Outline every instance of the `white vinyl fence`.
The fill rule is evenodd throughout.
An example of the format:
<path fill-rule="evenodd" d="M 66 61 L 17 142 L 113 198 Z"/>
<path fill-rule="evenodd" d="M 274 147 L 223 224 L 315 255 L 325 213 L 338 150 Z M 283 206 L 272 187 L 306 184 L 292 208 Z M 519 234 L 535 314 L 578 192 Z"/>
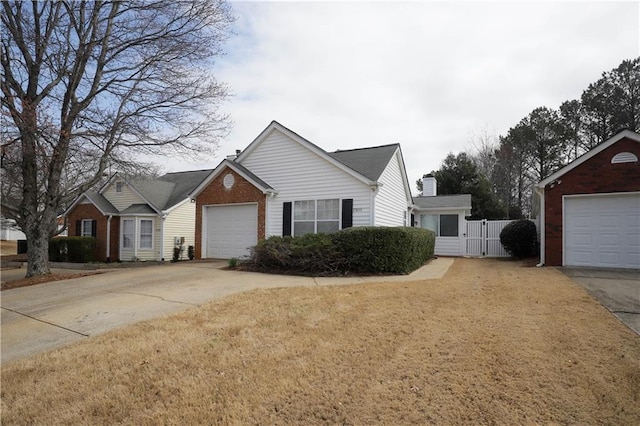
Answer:
<path fill-rule="evenodd" d="M 496 220 L 492 221 L 486 220 L 473 220 L 471 221 L 466 221 L 466 231 L 465 235 L 466 243 L 466 251 L 465 255 L 469 256 L 486 257 L 508 257 L 510 256 L 501 245 L 499 236 L 501 231 L 508 224 L 513 220 Z"/>

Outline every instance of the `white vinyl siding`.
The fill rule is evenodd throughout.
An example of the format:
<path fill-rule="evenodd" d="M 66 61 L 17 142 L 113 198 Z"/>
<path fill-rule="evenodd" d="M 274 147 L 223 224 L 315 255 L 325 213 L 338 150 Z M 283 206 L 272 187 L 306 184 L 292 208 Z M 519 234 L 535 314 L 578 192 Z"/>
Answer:
<path fill-rule="evenodd" d="M 175 237 L 185 237 L 183 258 L 187 259 L 188 251 L 188 246 L 195 244 L 195 219 L 196 205 L 188 200 L 171 211 L 165 219 L 164 224 L 164 249 L 163 258 L 170 261 L 173 257 L 173 252 Z"/>
<path fill-rule="evenodd" d="M 146 204 L 146 202 L 134 191 L 127 184 L 122 184 L 122 192 L 116 192 L 116 185 L 123 182 L 121 181 L 115 181 L 108 186 L 102 194 L 114 207 L 120 211 L 124 210 L 133 204 Z"/>
<path fill-rule="evenodd" d="M 371 225 L 371 190 L 367 184 L 359 180 L 275 129 L 247 157 L 242 160 L 241 164 L 278 191 L 277 195 L 267 200 L 267 222 L 266 231 L 267 237 L 271 235 L 282 235 L 283 202 L 294 202 L 299 200 L 322 199 L 353 199 L 353 226 Z"/>
<path fill-rule="evenodd" d="M 376 196 L 375 215 L 375 226 L 402 226 L 407 225 L 407 218 L 408 202 L 403 182 L 397 152 L 391 160 L 382 174 L 379 180 L 382 184 Z"/>
<path fill-rule="evenodd" d="M 445 256 L 461 256 L 465 254 L 465 238 L 464 234 L 466 227 L 465 217 L 466 211 L 462 210 L 457 211 L 453 209 L 438 210 L 434 209 L 420 212 L 416 211 L 416 217 L 419 216 L 418 223 L 421 228 L 430 229 L 436 233 L 435 254 Z M 445 216 L 450 219 L 452 215 L 457 217 L 458 236 L 440 236 L 441 230 L 441 216 Z"/>

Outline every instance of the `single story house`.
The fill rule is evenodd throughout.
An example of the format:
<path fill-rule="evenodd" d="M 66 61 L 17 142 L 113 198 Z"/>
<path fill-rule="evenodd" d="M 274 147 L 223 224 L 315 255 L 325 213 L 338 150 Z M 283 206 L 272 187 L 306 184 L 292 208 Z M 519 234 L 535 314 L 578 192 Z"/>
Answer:
<path fill-rule="evenodd" d="M 194 244 L 195 220 L 195 205 L 189 195 L 213 170 L 206 170 L 170 173 L 155 179 L 128 179 L 116 173 L 97 191 L 89 191 L 84 193 L 75 200 L 65 213 L 68 225 L 68 236 L 94 236 L 97 240 L 96 258 L 101 261 L 168 260 L 173 259 L 174 247 L 180 247 L 183 251 L 180 257 L 185 258 L 187 254 L 184 248 Z"/>
<path fill-rule="evenodd" d="M 541 197 L 541 264 L 552 266 L 586 266 L 620 268 L 640 268 L 640 159 L 640 134 L 629 130 L 624 130 L 586 153 L 537 184 L 536 190 Z"/>
<path fill-rule="evenodd" d="M 470 216 L 472 206 L 470 194 L 448 195 L 437 195 L 437 182 L 435 176 L 427 175 L 423 180 L 423 187 L 422 196 L 414 197 L 414 206 L 412 212 L 414 219 L 414 226 L 416 226 L 434 231 L 436 236 L 435 254 L 443 256 L 462 256 L 466 254 L 466 217 Z"/>
<path fill-rule="evenodd" d="M 400 144 L 327 152 L 274 120 L 242 151 L 223 160 L 191 194 L 196 206 L 195 233 L 195 258 L 231 258 L 247 255 L 250 248 L 260 239 L 272 236 L 299 236 L 308 233 L 335 231 L 353 226 L 410 226 L 410 209 L 413 203 Z"/>

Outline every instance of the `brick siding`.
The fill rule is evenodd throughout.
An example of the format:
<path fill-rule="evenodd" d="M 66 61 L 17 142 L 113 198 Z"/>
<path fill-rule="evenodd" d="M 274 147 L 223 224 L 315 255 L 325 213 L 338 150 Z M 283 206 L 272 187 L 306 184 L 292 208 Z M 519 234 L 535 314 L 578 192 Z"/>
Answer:
<path fill-rule="evenodd" d="M 640 159 L 640 143 L 628 138 L 624 138 L 560 177 L 561 183 L 557 184 L 552 188 L 550 184 L 545 187 L 545 264 L 549 266 L 562 266 L 563 232 L 562 226 L 563 222 L 562 200 L 564 195 L 610 193 L 640 191 L 640 162 L 616 164 L 611 164 L 611 159 L 620 152 L 632 152 Z"/>
<path fill-rule="evenodd" d="M 196 214 L 195 237 L 195 255 L 196 259 L 202 259 L 202 211 L 204 206 L 211 205 L 246 203 L 258 203 L 258 222 L 257 227 L 258 233 L 257 238 L 261 239 L 265 238 L 265 219 L 266 195 L 259 189 L 240 175 L 228 167 L 225 167 L 217 177 L 211 181 L 207 187 L 196 197 Z M 235 179 L 234 185 L 229 189 L 223 185 L 223 179 L 229 173 L 233 175 Z"/>
<path fill-rule="evenodd" d="M 113 217 L 111 221 L 110 254 L 109 260 L 106 254 L 107 217 L 102 214 L 93 204 L 79 204 L 67 215 L 68 227 L 68 236 L 77 236 L 76 222 L 85 219 L 89 219 L 96 220 L 96 250 L 95 255 L 97 261 L 117 261 L 119 249 L 119 217 Z"/>

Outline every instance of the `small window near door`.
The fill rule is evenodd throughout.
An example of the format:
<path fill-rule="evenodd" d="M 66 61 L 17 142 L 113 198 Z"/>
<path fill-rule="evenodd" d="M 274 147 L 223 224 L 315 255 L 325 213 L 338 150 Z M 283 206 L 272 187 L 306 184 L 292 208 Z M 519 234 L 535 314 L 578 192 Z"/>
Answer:
<path fill-rule="evenodd" d="M 134 233 L 134 227 L 135 223 L 133 219 L 126 219 L 122 221 L 122 248 L 127 249 L 133 249 Z"/>
<path fill-rule="evenodd" d="M 140 249 L 149 249 L 153 248 L 153 220 L 146 220 L 142 219 L 144 220 L 140 220 Z"/>

